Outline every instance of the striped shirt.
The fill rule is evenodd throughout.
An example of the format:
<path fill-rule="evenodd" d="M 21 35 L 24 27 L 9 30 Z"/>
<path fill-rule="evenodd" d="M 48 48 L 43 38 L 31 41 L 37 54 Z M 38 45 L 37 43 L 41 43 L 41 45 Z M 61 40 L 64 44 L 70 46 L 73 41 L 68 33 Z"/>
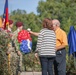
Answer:
<path fill-rule="evenodd" d="M 56 38 L 55 34 L 53 30 L 50 30 L 46 28 L 45 28 L 41 30 L 39 34 L 37 43 L 36 50 L 37 51 L 39 56 L 55 56 L 56 54 L 55 55 L 56 49 L 55 51 L 56 43 Z"/>

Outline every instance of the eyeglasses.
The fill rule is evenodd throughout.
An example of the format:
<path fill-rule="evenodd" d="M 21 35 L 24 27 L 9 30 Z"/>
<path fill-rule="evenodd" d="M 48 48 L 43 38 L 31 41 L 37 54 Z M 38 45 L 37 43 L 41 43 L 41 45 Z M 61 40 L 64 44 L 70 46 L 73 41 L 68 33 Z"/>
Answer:
<path fill-rule="evenodd" d="M 53 23 L 53 26 L 57 26 L 56 22 L 54 25 Z"/>

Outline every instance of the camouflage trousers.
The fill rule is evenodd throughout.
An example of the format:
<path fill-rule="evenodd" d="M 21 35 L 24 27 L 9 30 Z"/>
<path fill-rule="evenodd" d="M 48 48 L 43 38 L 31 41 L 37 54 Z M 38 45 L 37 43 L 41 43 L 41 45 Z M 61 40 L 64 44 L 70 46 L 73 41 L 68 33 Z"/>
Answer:
<path fill-rule="evenodd" d="M 10 75 L 20 75 L 21 68 L 22 64 L 22 56 L 18 56 L 17 53 L 13 52 L 11 52 L 10 57 L 10 62 L 9 60 L 10 64 L 10 68 L 9 66 L 10 70 Z"/>

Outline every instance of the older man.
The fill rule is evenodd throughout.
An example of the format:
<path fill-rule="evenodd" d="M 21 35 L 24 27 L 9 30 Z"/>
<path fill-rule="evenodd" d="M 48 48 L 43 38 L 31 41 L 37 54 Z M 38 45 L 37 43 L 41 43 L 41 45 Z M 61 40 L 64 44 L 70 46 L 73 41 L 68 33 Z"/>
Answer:
<path fill-rule="evenodd" d="M 53 22 L 53 30 L 55 31 L 56 35 L 56 51 L 57 49 L 56 54 L 56 58 L 54 62 L 54 65 L 55 75 L 66 75 L 66 52 L 65 48 L 68 44 L 67 43 L 67 36 L 65 32 L 66 31 L 64 31 L 60 28 L 60 24 L 59 20 L 55 19 L 51 22 Z"/>

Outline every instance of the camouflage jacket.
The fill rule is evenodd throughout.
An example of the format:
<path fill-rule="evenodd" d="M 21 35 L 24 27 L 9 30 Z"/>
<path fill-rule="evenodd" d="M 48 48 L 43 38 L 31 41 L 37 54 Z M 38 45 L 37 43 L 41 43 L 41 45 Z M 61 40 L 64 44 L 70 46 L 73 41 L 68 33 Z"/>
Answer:
<path fill-rule="evenodd" d="M 19 43 L 17 39 L 18 33 L 20 30 L 18 28 L 17 30 L 13 32 L 12 41 L 13 39 L 14 46 L 17 52 L 19 49 Z"/>
<path fill-rule="evenodd" d="M 11 46 L 11 48 L 8 46 L 11 42 L 10 34 L 8 33 L 4 30 L 0 30 L 0 47 L 2 50 L 6 50 L 7 53 L 9 51 L 9 47 L 11 52 L 12 48 Z"/>

